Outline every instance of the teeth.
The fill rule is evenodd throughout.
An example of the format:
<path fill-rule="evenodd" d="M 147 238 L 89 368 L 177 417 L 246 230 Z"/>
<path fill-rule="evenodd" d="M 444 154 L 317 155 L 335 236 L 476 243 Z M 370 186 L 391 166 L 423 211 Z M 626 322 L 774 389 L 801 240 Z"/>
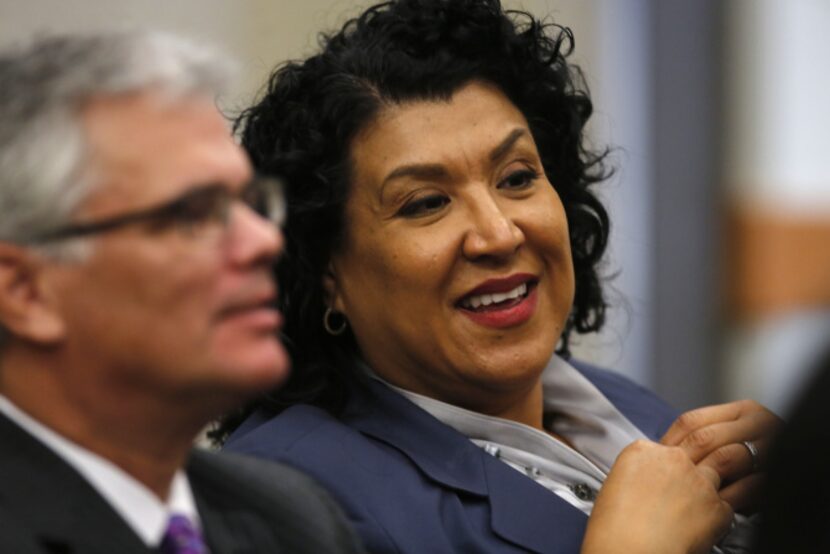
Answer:
<path fill-rule="evenodd" d="M 504 294 L 494 293 L 492 296 L 494 304 L 495 303 L 499 303 L 509 298 L 508 294 Z"/>
<path fill-rule="evenodd" d="M 527 293 L 527 284 L 524 283 L 509 291 L 504 293 L 483 294 L 465 298 L 462 302 L 462 307 L 476 309 L 483 305 L 486 306 L 503 302 L 517 298 Z"/>

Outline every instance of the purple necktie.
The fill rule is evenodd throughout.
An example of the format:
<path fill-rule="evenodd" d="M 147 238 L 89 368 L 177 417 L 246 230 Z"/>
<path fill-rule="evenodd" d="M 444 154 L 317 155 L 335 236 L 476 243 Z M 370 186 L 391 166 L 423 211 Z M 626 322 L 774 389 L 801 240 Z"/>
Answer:
<path fill-rule="evenodd" d="M 170 517 L 167 529 L 163 538 L 159 551 L 163 554 L 210 554 L 205 544 L 201 534 L 194 526 L 188 518 L 182 515 L 175 514 Z"/>

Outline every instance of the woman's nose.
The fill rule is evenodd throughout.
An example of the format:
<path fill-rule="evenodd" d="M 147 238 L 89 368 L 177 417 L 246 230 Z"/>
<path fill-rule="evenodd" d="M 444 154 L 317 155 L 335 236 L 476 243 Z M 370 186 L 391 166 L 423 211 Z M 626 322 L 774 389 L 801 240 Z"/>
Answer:
<path fill-rule="evenodd" d="M 471 220 L 462 245 L 464 255 L 471 260 L 489 257 L 499 259 L 508 257 L 513 255 L 525 241 L 524 233 L 516 224 L 513 218 L 506 210 L 507 206 L 501 206 L 497 200 L 488 195 L 486 198 L 481 198 L 471 206 L 470 213 Z"/>

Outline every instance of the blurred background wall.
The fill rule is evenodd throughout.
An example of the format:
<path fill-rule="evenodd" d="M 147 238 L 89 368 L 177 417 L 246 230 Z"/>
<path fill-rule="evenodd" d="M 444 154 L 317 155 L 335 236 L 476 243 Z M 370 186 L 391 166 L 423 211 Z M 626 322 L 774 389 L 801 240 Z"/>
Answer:
<path fill-rule="evenodd" d="M 605 332 L 582 338 L 576 348 L 579 356 L 619 370 L 654 388 L 681 408 L 740 397 L 754 397 L 783 412 L 820 349 L 830 346 L 830 89 L 830 34 L 830 1 L 813 0 L 504 0 L 507 7 L 522 8 L 572 28 L 577 40 L 573 59 L 583 67 L 596 105 L 589 136 L 596 146 L 610 145 L 616 174 L 602 189 L 611 212 L 613 234 L 605 272 L 610 279 L 612 309 Z M 240 60 L 241 74 L 236 87 L 222 104 L 231 113 L 248 104 L 276 62 L 314 52 L 317 32 L 336 25 L 368 3 L 343 0 L 0 0 L 0 46 L 46 31 L 85 30 L 115 26 L 163 28 L 214 44 Z"/>

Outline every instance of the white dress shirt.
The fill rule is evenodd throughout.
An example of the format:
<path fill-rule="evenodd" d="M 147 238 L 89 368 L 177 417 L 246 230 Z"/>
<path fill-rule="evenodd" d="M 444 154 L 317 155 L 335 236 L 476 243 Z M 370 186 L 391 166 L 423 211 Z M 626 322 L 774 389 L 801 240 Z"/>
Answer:
<path fill-rule="evenodd" d="M 188 517 L 193 524 L 200 528 L 200 522 L 193 494 L 186 474 L 179 469 L 174 476 L 167 501 L 163 502 L 143 484 L 106 459 L 70 441 L 37 421 L 14 405 L 9 399 L 0 394 L 0 411 L 35 438 L 41 442 L 82 475 L 87 481 L 113 508 L 149 548 L 157 548 L 161 542 L 170 516 L 175 513 Z"/>
<path fill-rule="evenodd" d="M 574 448 L 544 432 L 519 422 L 477 413 L 396 387 L 383 381 L 369 369 L 370 375 L 389 386 L 444 423 L 460 432 L 487 452 L 532 479 L 587 515 L 591 513 L 596 496 L 619 453 L 633 441 L 648 438 L 632 423 L 581 373 L 559 356 L 553 356 L 542 376 L 544 413 L 556 416 L 545 422 L 547 429 L 567 439 Z M 749 551 L 753 522 L 738 514 L 734 530 L 714 549 L 713 553 L 736 554 Z"/>

